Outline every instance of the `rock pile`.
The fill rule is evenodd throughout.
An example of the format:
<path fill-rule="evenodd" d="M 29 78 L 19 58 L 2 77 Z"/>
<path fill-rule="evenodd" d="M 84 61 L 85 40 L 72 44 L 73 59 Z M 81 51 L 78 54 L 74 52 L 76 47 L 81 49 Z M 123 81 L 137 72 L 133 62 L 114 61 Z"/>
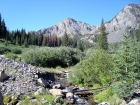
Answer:
<path fill-rule="evenodd" d="M 0 57 L 0 69 L 2 69 L 6 74 L 4 76 L 7 74 L 9 78 L 8 79 L 8 80 L 3 81 L 3 78 L 2 80 L 0 76 L 0 81 L 1 79 L 0 85 L 2 94 L 6 95 L 11 94 L 15 96 L 18 96 L 22 94 L 30 94 L 36 91 L 41 87 L 39 86 L 37 81 L 39 77 L 39 74 L 42 74 L 43 72 L 40 68 L 33 66 L 29 64 L 26 64 L 22 62 L 16 61 L 6 58 Z M 1 74 L 2 76 L 2 71 Z"/>

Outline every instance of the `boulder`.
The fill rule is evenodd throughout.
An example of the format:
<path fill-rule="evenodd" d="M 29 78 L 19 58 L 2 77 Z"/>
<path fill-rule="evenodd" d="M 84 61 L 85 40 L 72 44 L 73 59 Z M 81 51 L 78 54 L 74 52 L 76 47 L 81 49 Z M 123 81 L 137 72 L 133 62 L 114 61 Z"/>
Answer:
<path fill-rule="evenodd" d="M 73 98 L 73 93 L 69 92 L 67 93 L 66 94 L 66 98 Z"/>
<path fill-rule="evenodd" d="M 59 89 L 51 89 L 49 90 L 50 94 L 52 94 L 54 96 L 58 96 L 62 95 L 62 91 Z"/>
<path fill-rule="evenodd" d="M 49 84 L 45 79 L 41 78 L 40 78 L 38 79 L 38 83 L 39 83 L 45 87 L 48 87 L 49 85 Z"/>
<path fill-rule="evenodd" d="M 128 104 L 129 105 L 140 105 L 140 99 L 135 99 L 131 100 Z"/>
<path fill-rule="evenodd" d="M 33 94 L 38 95 L 41 93 L 45 92 L 45 88 L 43 87 L 40 88 Z"/>
<path fill-rule="evenodd" d="M 1 70 L 0 73 L 0 82 L 1 82 L 5 81 L 3 80 L 9 77 L 5 74 L 4 70 Z"/>
<path fill-rule="evenodd" d="M 54 84 L 52 88 L 55 89 L 56 88 L 57 89 L 61 88 L 61 84 L 56 84 L 55 86 Z"/>
<path fill-rule="evenodd" d="M 33 99 L 29 101 L 32 102 L 33 102 L 33 103 L 38 101 L 36 100 L 38 99 Z"/>
<path fill-rule="evenodd" d="M 48 103 L 48 101 L 46 100 L 42 100 L 42 103 L 43 105 Z"/>
<path fill-rule="evenodd" d="M 108 102 L 103 102 L 99 104 L 97 105 L 110 105 L 110 103 Z"/>

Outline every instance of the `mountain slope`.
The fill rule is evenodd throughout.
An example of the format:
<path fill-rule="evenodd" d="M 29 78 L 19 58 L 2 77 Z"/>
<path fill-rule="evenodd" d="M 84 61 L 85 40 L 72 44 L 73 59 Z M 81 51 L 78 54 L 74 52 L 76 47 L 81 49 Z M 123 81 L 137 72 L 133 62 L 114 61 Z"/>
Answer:
<path fill-rule="evenodd" d="M 95 26 L 91 26 L 88 24 L 83 22 L 77 21 L 71 18 L 67 18 L 65 19 L 58 23 L 60 24 L 56 25 L 55 25 L 51 27 L 43 29 L 44 30 L 41 30 L 42 33 L 47 35 L 51 34 L 51 35 L 55 34 L 59 36 L 62 36 L 66 30 L 69 35 L 83 34 L 81 35 L 88 34 L 92 34 L 96 29 L 96 27 Z"/>
<path fill-rule="evenodd" d="M 139 27 L 140 17 L 140 5 L 134 4 L 129 4 L 123 9 L 110 21 L 105 24 L 107 33 L 108 33 L 108 41 L 109 43 L 113 43 L 121 41 L 126 28 L 129 27 L 131 29 L 137 29 Z M 69 35 L 82 35 L 81 41 L 82 40 L 88 41 L 92 43 L 96 36 L 98 36 L 99 32 L 99 26 L 91 26 L 88 24 L 83 22 L 77 21 L 71 18 L 68 18 L 63 20 L 57 25 L 55 25 L 51 27 L 47 28 L 45 28 L 37 32 L 38 33 L 43 33 L 45 35 L 52 35 L 54 34 L 58 36 L 62 36 L 66 30 Z M 85 36 L 87 35 L 85 34 L 91 34 L 89 35 Z"/>
<path fill-rule="evenodd" d="M 140 5 L 132 4 L 128 4 L 130 5 L 127 5 L 124 9 L 120 11 L 118 15 L 114 17 L 111 21 L 105 24 L 107 32 L 109 33 L 108 36 L 108 42 L 110 43 L 119 42 L 121 40 L 126 28 L 129 27 L 131 29 L 135 29 L 133 28 L 137 29 L 139 27 L 140 17 Z"/>

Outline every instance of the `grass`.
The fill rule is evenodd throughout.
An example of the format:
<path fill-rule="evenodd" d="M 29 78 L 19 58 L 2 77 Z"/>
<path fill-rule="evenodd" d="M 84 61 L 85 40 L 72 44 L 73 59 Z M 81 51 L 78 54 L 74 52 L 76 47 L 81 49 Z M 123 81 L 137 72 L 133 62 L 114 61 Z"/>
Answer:
<path fill-rule="evenodd" d="M 111 105 L 120 105 L 121 104 L 123 100 L 117 97 L 115 93 L 113 92 L 112 88 L 108 87 L 110 88 L 108 88 L 105 90 L 101 91 L 98 93 L 97 94 L 96 96 L 95 94 L 94 101 L 95 99 L 98 103 L 105 102 L 109 102 L 110 104 Z"/>
<path fill-rule="evenodd" d="M 21 101 L 22 101 L 21 105 L 52 105 L 54 100 L 55 100 L 56 97 L 53 96 L 46 92 L 43 93 L 38 95 L 34 95 L 30 96 L 30 98 L 26 96 L 24 97 L 22 97 Z M 45 100 L 49 101 L 45 104 L 42 104 L 43 99 L 44 100 Z M 33 99 L 34 99 L 38 100 L 34 102 L 29 101 Z"/>

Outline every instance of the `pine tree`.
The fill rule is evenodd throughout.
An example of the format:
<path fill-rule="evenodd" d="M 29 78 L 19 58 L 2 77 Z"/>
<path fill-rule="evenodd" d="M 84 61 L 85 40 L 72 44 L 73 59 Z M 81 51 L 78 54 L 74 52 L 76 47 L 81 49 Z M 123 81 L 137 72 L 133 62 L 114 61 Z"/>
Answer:
<path fill-rule="evenodd" d="M 134 92 L 137 87 L 137 83 L 140 78 L 140 64 L 139 66 L 140 60 L 140 46 L 138 42 L 133 39 L 128 34 L 127 32 L 124 36 L 124 39 L 122 43 L 123 46 L 122 47 L 121 54 L 117 57 L 115 61 L 116 61 L 116 68 L 114 74 L 114 79 L 115 81 L 114 86 L 114 90 L 117 95 L 121 98 L 124 98 L 126 100 L 133 95 Z"/>
<path fill-rule="evenodd" d="M 2 38 L 2 32 L 3 34 L 2 29 L 2 18 L 0 13 L 0 38 Z"/>
<path fill-rule="evenodd" d="M 27 35 L 24 41 L 24 46 L 27 47 L 28 47 L 28 40 Z"/>
<path fill-rule="evenodd" d="M 42 46 L 43 38 L 43 34 L 40 34 L 38 37 L 38 46 Z"/>
<path fill-rule="evenodd" d="M 77 48 L 81 50 L 82 51 L 84 51 L 83 44 L 82 46 L 82 41 L 78 41 L 77 44 Z"/>
<path fill-rule="evenodd" d="M 26 33 L 25 29 L 21 29 L 21 45 L 25 44 L 24 43 L 24 41 L 26 37 Z"/>
<path fill-rule="evenodd" d="M 100 30 L 100 33 L 98 39 L 98 45 L 100 49 L 108 50 L 108 46 L 107 37 L 107 32 L 106 34 L 105 29 L 106 29 L 104 25 L 104 20 L 102 19 Z"/>
<path fill-rule="evenodd" d="M 47 44 L 47 40 L 45 36 L 43 38 L 42 46 L 46 46 Z"/>
<path fill-rule="evenodd" d="M 66 30 L 63 37 L 62 35 L 62 46 L 68 46 L 69 44 L 69 37 L 66 32 Z"/>
<path fill-rule="evenodd" d="M 2 38 L 5 39 L 6 39 L 7 29 L 7 27 L 6 27 L 4 19 L 3 19 L 1 23 L 2 25 Z"/>

